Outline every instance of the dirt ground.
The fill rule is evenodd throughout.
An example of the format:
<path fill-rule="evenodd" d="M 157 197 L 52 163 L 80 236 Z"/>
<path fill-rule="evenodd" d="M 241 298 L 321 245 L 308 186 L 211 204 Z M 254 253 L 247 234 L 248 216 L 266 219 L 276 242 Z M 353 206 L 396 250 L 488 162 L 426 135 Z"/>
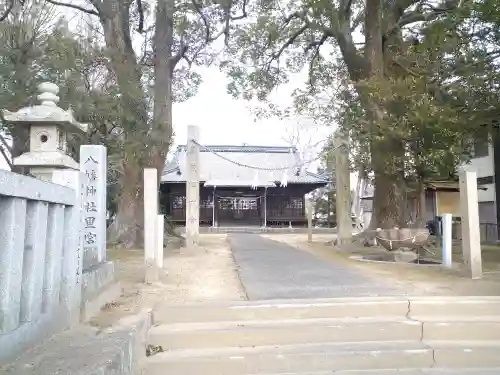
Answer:
<path fill-rule="evenodd" d="M 264 237 L 285 243 L 312 254 L 327 261 L 341 262 L 353 269 L 372 276 L 386 280 L 406 290 L 411 294 L 418 295 L 500 295 L 500 247 L 482 246 L 484 277 L 479 280 L 472 280 L 466 277 L 461 264 L 456 264 L 454 269 L 449 270 L 436 266 L 420 266 L 404 264 L 363 262 L 348 258 L 353 255 L 364 255 L 380 253 L 384 250 L 373 248 L 369 248 L 361 246 L 354 246 L 347 250 L 341 250 L 328 243 L 334 239 L 335 235 L 320 234 L 322 235 L 313 234 L 313 243 L 307 243 L 307 234 L 266 234 Z M 461 263 L 460 249 L 454 248 L 453 260 Z"/>
<path fill-rule="evenodd" d="M 108 250 L 108 258 L 115 262 L 116 278 L 122 285 L 123 293 L 120 299 L 115 303 L 107 305 L 90 323 L 99 327 L 108 327 L 120 318 L 137 313 L 146 308 L 153 308 L 159 304 L 166 303 L 173 305 L 200 303 L 212 301 L 227 301 L 244 300 L 246 296 L 238 276 L 233 257 L 224 234 L 201 234 L 199 248 L 190 250 L 175 248 L 169 248 L 164 250 L 164 268 L 158 282 L 149 285 L 144 283 L 144 256 L 142 250 L 124 250 L 112 249 Z M 384 279 L 398 287 L 403 288 L 413 295 L 500 295 L 500 247 L 483 246 L 484 276 L 481 280 L 472 280 L 466 277 L 459 267 L 449 270 L 434 266 L 414 266 L 402 264 L 386 264 L 355 261 L 349 256 L 381 253 L 380 249 L 357 246 L 343 251 L 330 244 L 336 235 L 314 234 L 312 244 L 307 243 L 307 234 L 263 234 L 264 237 L 285 243 L 303 251 L 306 251 L 326 261 L 341 262 L 348 267 L 376 278 Z M 454 248 L 454 261 L 460 261 L 460 248 Z"/>
<path fill-rule="evenodd" d="M 175 248 L 168 248 L 164 250 L 164 268 L 157 283 L 149 285 L 144 283 L 145 270 L 144 265 L 144 254 L 142 250 L 134 250 L 112 249 L 108 250 L 108 258 L 115 263 L 116 279 L 121 283 L 123 290 L 122 297 L 115 303 L 107 305 L 97 317 L 89 323 L 101 327 L 108 327 L 121 318 L 128 315 L 135 314 L 146 308 L 153 308 L 159 304 L 166 303 L 173 305 L 191 304 L 209 301 L 224 301 L 245 299 L 244 291 L 240 282 L 232 255 L 224 234 L 201 234 L 199 248 L 190 250 Z"/>

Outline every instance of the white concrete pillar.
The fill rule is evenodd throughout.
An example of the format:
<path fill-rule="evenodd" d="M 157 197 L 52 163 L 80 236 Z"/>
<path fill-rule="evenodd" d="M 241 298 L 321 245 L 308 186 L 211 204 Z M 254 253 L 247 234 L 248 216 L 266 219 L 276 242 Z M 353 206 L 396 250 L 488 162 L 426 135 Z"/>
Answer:
<path fill-rule="evenodd" d="M 155 260 L 157 235 L 158 199 L 158 174 L 156 169 L 152 168 L 144 169 L 144 251 L 146 271 L 146 282 L 149 283 L 157 279 L 156 264 Z"/>
<path fill-rule="evenodd" d="M 156 265 L 159 269 L 163 269 L 164 250 L 164 216 L 161 214 L 157 216 L 157 230 L 156 235 L 157 233 L 156 248 L 156 253 L 155 255 Z"/>
<path fill-rule="evenodd" d="M 312 241 L 312 236 L 313 232 L 312 225 L 312 212 L 313 210 L 312 205 L 313 207 L 312 201 L 311 199 L 307 199 L 307 203 L 306 208 L 307 212 L 308 228 L 308 242 L 311 243 Z"/>
<path fill-rule="evenodd" d="M 22 288 L 24 247 L 27 199 L 13 197 L 3 197 L 0 201 L 0 311 L 0 335 L 10 332 L 18 328 L 20 320 L 21 298 Z"/>
<path fill-rule="evenodd" d="M 199 208 L 200 190 L 199 185 L 200 181 L 199 160 L 199 155 L 200 151 L 198 143 L 199 143 L 199 128 L 196 126 L 188 125 L 187 138 L 186 167 L 187 172 L 186 189 L 186 246 L 189 247 L 198 244 L 199 238 Z"/>
<path fill-rule="evenodd" d="M 477 279 L 482 277 L 482 264 L 480 238 L 479 216 L 478 207 L 477 177 L 475 172 L 462 170 L 459 176 L 461 217 L 462 243 L 463 258 L 467 271 L 471 278 Z"/>
<path fill-rule="evenodd" d="M 25 249 L 23 263 L 22 288 L 21 305 L 21 322 L 36 321 L 41 314 L 42 299 L 46 246 L 48 211 L 48 203 L 40 201 L 29 201 L 27 205 L 25 242 L 24 247 Z M 67 272 L 68 261 L 65 257 L 63 263 L 63 281 Z M 74 279 L 68 282 L 68 284 L 64 284 L 65 287 L 72 286 L 71 292 L 75 290 Z M 78 237 L 80 226 L 79 221 L 73 231 Z M 77 271 L 75 266 L 69 276 L 74 276 Z M 75 246 L 70 249 L 75 253 Z M 65 301 L 64 296 L 61 300 Z M 58 171 L 53 172 L 58 174 Z"/>
<path fill-rule="evenodd" d="M 444 267 L 451 268 L 452 266 L 452 214 L 444 213 L 446 214 L 442 214 L 442 264 Z"/>
<path fill-rule="evenodd" d="M 42 294 L 42 312 L 47 313 L 52 307 L 57 305 L 60 299 L 61 283 L 62 262 L 63 256 L 65 216 L 65 206 L 58 204 L 50 204 L 48 210 L 47 236 L 46 240 L 47 246 L 46 250 L 44 284 Z"/>
<path fill-rule="evenodd" d="M 53 182 L 74 189 L 76 194 L 76 202 L 75 206 L 65 208 L 64 236 L 63 253 L 61 300 L 71 315 L 70 321 L 72 325 L 76 325 L 80 323 L 80 311 L 82 291 L 83 251 L 83 213 L 84 209 L 83 200 L 83 182 L 86 176 L 81 171 L 62 170 L 64 171 L 55 171 L 53 175 Z M 42 211 L 41 215 L 46 218 L 48 214 L 47 208 L 41 206 Z M 46 234 L 41 232 L 37 235 L 44 239 L 43 249 L 45 249 L 45 238 Z M 43 228 L 47 229 L 47 222 L 45 221 Z M 43 259 L 44 255 L 39 255 Z M 37 299 L 42 299 L 40 295 Z M 40 204 L 43 202 L 36 202 Z"/>

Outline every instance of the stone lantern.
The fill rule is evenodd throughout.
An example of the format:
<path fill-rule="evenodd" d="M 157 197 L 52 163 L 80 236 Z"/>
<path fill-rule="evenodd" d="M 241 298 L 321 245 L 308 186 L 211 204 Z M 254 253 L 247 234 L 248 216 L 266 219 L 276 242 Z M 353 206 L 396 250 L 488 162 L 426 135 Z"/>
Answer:
<path fill-rule="evenodd" d="M 68 169 L 79 170 L 79 165 L 72 157 L 68 155 L 67 138 L 68 133 L 86 133 L 88 126 L 77 122 L 74 118 L 71 110 L 65 111 L 57 105 L 59 98 L 58 94 L 59 90 L 58 86 L 47 81 L 38 86 L 39 95 L 37 97 L 41 104 L 23 108 L 16 112 L 11 112 L 3 109 L 3 117 L 7 123 L 16 126 L 28 126 L 30 134 L 30 151 L 13 159 L 13 164 L 17 166 L 28 167 L 32 175 L 43 180 L 51 181 L 54 169 Z"/>

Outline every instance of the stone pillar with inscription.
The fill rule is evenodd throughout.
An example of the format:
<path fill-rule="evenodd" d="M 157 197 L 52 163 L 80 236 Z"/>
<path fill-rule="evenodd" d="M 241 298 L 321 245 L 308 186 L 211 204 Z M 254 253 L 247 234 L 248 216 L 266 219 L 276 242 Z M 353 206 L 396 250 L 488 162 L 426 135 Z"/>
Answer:
<path fill-rule="evenodd" d="M 107 152 L 105 147 L 100 145 L 84 145 L 80 147 L 80 170 L 83 176 L 83 247 L 84 263 L 89 266 L 106 261 L 106 226 L 107 207 L 106 200 L 107 178 Z"/>
<path fill-rule="evenodd" d="M 199 128 L 196 126 L 188 126 L 187 139 L 186 166 L 187 173 L 186 190 L 186 246 L 189 247 L 198 244 L 199 238 L 199 213 L 200 185 L 199 155 L 200 151 L 198 143 L 199 143 Z"/>
<path fill-rule="evenodd" d="M 82 268 L 82 295 L 81 318 L 84 321 L 97 314 L 103 305 L 114 300 L 119 297 L 121 290 L 119 283 L 115 282 L 113 262 L 108 261 L 106 256 L 107 242 L 106 234 L 107 226 L 107 153 L 106 147 L 99 145 L 82 145 L 80 149 L 80 167 L 82 182 L 81 190 L 82 200 L 81 238 L 83 263 Z"/>

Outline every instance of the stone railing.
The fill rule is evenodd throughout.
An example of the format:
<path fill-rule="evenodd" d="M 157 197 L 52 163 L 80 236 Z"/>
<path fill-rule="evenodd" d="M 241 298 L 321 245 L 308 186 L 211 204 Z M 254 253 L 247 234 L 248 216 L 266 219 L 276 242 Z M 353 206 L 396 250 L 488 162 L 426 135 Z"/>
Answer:
<path fill-rule="evenodd" d="M 80 321 L 82 266 L 79 242 L 80 218 L 79 198 L 77 192 L 71 188 L 0 170 L 0 349 L 0 362 L 32 345 L 53 333 Z"/>

